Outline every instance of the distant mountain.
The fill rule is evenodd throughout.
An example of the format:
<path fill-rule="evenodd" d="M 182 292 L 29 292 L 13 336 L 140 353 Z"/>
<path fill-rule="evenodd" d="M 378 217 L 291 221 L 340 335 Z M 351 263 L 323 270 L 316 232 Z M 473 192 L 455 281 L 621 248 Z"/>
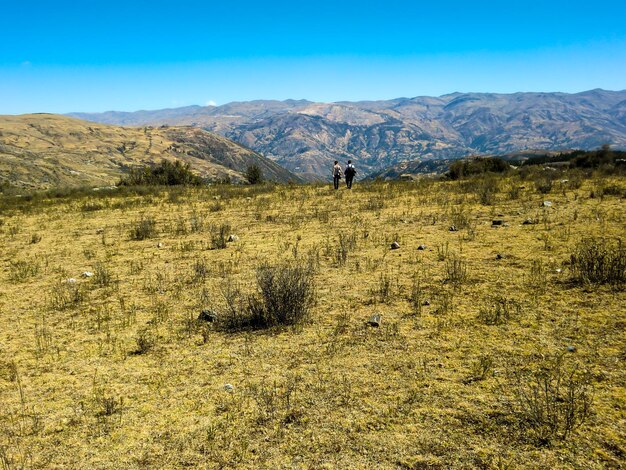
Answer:
<path fill-rule="evenodd" d="M 265 177 L 279 182 L 296 181 L 300 179 L 274 162 L 243 146 L 227 139 L 195 127 L 124 127 L 95 124 L 60 115 L 36 114 L 17 116 L 0 116 L 0 182 L 22 187 L 43 188 L 58 186 L 109 185 L 114 183 L 132 167 L 159 162 L 163 159 L 176 159 L 190 163 L 192 170 L 207 179 L 221 179 L 228 177 L 235 182 L 245 180 L 243 173 L 249 165 L 256 164 L 261 168 Z"/>
<path fill-rule="evenodd" d="M 385 101 L 315 103 L 303 100 L 234 102 L 221 106 L 193 107 L 130 113 L 111 112 L 98 114 L 76 113 L 71 115 L 86 120 L 124 125 L 192 125 L 218 133 L 256 150 L 306 178 L 326 177 L 333 160 L 353 159 L 364 175 L 404 161 L 455 158 L 475 154 L 502 154 L 530 149 L 553 150 L 568 148 L 592 149 L 608 143 L 618 148 L 626 148 L 626 91 L 607 91 L 598 89 L 575 94 L 557 93 L 526 93 L 504 94 L 482 93 L 455 93 L 438 97 L 401 98 Z"/>

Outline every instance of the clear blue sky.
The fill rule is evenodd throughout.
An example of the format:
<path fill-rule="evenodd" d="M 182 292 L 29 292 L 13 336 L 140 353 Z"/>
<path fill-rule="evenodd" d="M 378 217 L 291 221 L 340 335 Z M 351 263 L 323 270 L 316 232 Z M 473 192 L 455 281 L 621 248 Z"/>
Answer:
<path fill-rule="evenodd" d="M 444 1 L 395 0 L 377 1 L 173 1 L 67 1 L 5 1 L 0 9 L 0 114 L 150 109 L 241 100 L 303 98 L 319 101 L 386 99 L 403 96 L 439 95 L 456 91 L 512 92 L 519 91 L 556 91 L 575 92 L 595 88 L 626 90 L 626 1 Z"/>

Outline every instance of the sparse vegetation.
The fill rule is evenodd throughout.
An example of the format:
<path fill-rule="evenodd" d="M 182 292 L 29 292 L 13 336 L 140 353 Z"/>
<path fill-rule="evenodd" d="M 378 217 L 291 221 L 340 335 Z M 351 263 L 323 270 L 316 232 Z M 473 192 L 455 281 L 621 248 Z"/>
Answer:
<path fill-rule="evenodd" d="M 555 170 L 548 198 L 533 183 L 545 170 L 531 166 L 505 172 L 474 175 L 457 180 L 358 184 L 350 191 L 335 191 L 326 185 L 212 185 L 204 187 L 124 187 L 106 192 L 57 190 L 28 199 L 1 195 L 0 251 L 4 264 L 0 276 L 0 462 L 11 468 L 81 467 L 334 468 L 529 468 L 620 468 L 626 454 L 621 413 L 626 314 L 622 272 L 624 212 L 618 189 L 626 186 L 621 175 L 607 176 L 603 170 Z"/>
<path fill-rule="evenodd" d="M 118 186 L 167 186 L 190 185 L 197 186 L 203 184 L 203 180 L 198 176 L 192 172 L 191 167 L 189 163 L 184 163 L 179 160 L 172 161 L 166 160 L 162 160 L 160 164 L 153 166 L 147 166 L 140 168 L 130 170 L 128 175 L 120 179 Z"/>

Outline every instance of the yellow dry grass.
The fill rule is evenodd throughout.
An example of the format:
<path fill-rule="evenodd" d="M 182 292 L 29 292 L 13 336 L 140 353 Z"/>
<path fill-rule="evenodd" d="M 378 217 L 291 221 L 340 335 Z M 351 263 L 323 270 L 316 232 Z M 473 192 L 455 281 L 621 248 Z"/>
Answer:
<path fill-rule="evenodd" d="M 619 468 L 625 464 L 625 292 L 606 286 L 581 287 L 570 283 L 569 257 L 577 243 L 587 237 L 623 238 L 626 219 L 625 200 L 615 196 L 589 198 L 590 191 L 607 181 L 586 180 L 580 188 L 558 183 L 550 195 L 537 194 L 531 184 L 506 178 L 491 205 L 484 205 L 466 182 L 436 182 L 357 185 L 350 191 L 318 186 L 222 187 L 162 190 L 139 195 L 71 198 L 18 204 L 23 210 L 6 206 L 0 219 L 0 458 L 4 468 L 436 468 Z M 232 333 L 198 328 L 194 321 L 202 309 L 220 307 L 224 285 L 253 290 L 256 266 L 296 260 L 314 267 L 317 299 L 309 322 L 295 327 Z M 592 414 L 569 438 L 539 444 L 506 405 L 512 397 L 507 373 L 518 363 L 536 364 L 543 355 L 556 355 L 589 371 L 593 395 Z M 520 309 L 504 324 L 488 325 L 479 319 L 480 310 L 491 308 L 497 295 L 512 301 Z M 211 228 L 227 223 L 240 240 L 211 251 Z M 141 218 L 155 219 L 157 236 L 138 242 L 128 235 Z M 467 269 L 467 278 L 456 285 L 445 278 L 454 259 Z M 339 237 L 353 237 L 357 245 L 339 257 Z M 379 329 L 365 323 L 374 312 L 383 315 Z M 139 338 L 151 343 L 142 354 L 137 353 Z M 409 302 L 418 285 L 420 309 Z M 475 376 L 482 359 L 487 366 L 483 377 Z M 503 219 L 506 226 L 492 227 L 492 219 Z M 537 224 L 521 225 L 529 217 Z M 401 249 L 389 250 L 395 240 Z"/>

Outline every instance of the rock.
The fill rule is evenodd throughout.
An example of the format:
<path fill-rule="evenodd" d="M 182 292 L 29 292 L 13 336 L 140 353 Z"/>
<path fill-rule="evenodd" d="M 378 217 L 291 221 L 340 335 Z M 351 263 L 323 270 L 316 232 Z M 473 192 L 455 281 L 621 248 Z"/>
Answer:
<path fill-rule="evenodd" d="M 569 345 L 571 346 L 567 346 L 567 351 L 571 353 L 576 352 L 577 350 L 576 346 L 575 346 Z"/>
<path fill-rule="evenodd" d="M 449 227 L 449 231 L 454 232 L 458 231 L 458 228 L 454 225 L 453 225 Z"/>
<path fill-rule="evenodd" d="M 493 220 L 492 221 L 492 226 L 500 226 L 504 224 L 504 221 L 501 219 L 495 219 Z"/>
<path fill-rule="evenodd" d="M 217 319 L 217 315 L 213 312 L 209 310 L 202 310 L 198 317 L 198 320 L 210 323 L 215 322 Z"/>
<path fill-rule="evenodd" d="M 499 253 L 496 255 L 496 259 L 501 260 L 499 259 L 504 259 L 505 257 L 506 256 L 500 253 Z"/>
<path fill-rule="evenodd" d="M 371 326 L 374 327 L 379 327 L 381 322 L 381 315 L 379 314 L 373 314 L 369 319 L 367 323 Z"/>
<path fill-rule="evenodd" d="M 542 206 L 545 207 L 552 207 L 552 202 L 550 201 L 543 201 Z"/>
<path fill-rule="evenodd" d="M 87 278 L 91 277 L 95 274 L 92 272 L 86 271 L 81 274 L 82 277 Z"/>
<path fill-rule="evenodd" d="M 97 229 L 96 230 L 96 234 L 100 234 L 104 233 L 104 229 L 103 228 L 99 228 Z"/>
<path fill-rule="evenodd" d="M 430 301 L 427 299 L 425 299 L 422 304 L 424 306 L 428 306 L 430 305 Z"/>
<path fill-rule="evenodd" d="M 528 218 L 530 219 L 525 219 L 522 223 L 522 225 L 531 225 L 536 224 L 536 221 L 533 219 Z"/>
<path fill-rule="evenodd" d="M 66 283 L 70 284 L 74 284 L 78 281 L 74 278 L 69 278 L 65 280 Z"/>
<path fill-rule="evenodd" d="M 400 244 L 396 241 L 394 241 L 391 245 L 391 249 L 394 250 L 398 249 L 400 248 Z"/>
<path fill-rule="evenodd" d="M 235 242 L 239 241 L 239 237 L 237 235 L 231 234 L 229 236 L 227 241 L 230 242 Z"/>
<path fill-rule="evenodd" d="M 161 248 L 163 247 L 163 243 L 162 242 L 158 242 L 160 243 L 157 243 L 157 248 Z"/>
<path fill-rule="evenodd" d="M 421 251 L 426 250 L 426 246 L 422 244 L 423 245 L 419 245 L 417 249 Z"/>
<path fill-rule="evenodd" d="M 226 383 L 228 384 L 224 384 L 223 389 L 223 390 L 227 392 L 232 393 L 234 389 L 233 385 Z"/>

